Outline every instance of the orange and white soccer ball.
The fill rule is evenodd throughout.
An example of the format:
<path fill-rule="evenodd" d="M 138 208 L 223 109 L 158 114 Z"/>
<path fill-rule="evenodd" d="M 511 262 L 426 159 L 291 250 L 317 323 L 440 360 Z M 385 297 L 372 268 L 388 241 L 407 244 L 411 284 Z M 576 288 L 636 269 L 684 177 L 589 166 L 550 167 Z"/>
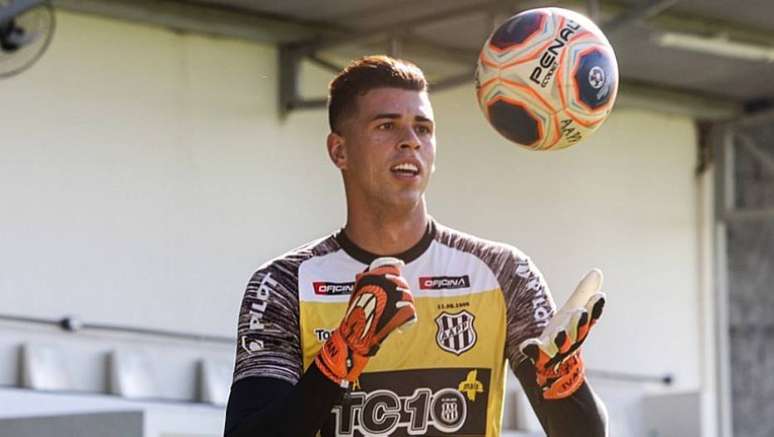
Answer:
<path fill-rule="evenodd" d="M 476 71 L 476 88 L 479 105 L 490 124 L 507 139 L 532 150 L 557 150 L 577 144 L 586 138 L 606 120 L 615 102 L 619 79 L 617 61 L 612 47 L 600 29 L 589 19 L 578 13 L 560 8 L 540 8 L 524 11 L 510 18 L 494 31 L 481 50 Z"/>

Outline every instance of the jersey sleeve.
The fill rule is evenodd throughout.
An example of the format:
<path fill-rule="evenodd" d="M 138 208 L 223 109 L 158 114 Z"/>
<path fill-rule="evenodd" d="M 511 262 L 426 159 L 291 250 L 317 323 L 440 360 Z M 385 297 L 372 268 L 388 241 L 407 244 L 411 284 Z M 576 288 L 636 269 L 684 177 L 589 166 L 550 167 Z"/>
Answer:
<path fill-rule="evenodd" d="M 526 358 L 519 349 L 519 345 L 525 340 L 539 336 L 555 313 L 556 308 L 548 286 L 542 274 L 528 257 L 514 249 L 512 262 L 509 269 L 501 273 L 501 283 L 506 301 L 507 312 L 506 343 L 506 356 L 514 369 Z"/>
<path fill-rule="evenodd" d="M 238 325 L 236 357 L 233 379 L 234 383 L 246 377 L 253 376 L 277 378 L 294 384 L 298 382 L 303 372 L 302 356 L 300 340 L 297 277 L 293 269 L 276 261 L 256 271 L 249 281 L 241 304 Z"/>

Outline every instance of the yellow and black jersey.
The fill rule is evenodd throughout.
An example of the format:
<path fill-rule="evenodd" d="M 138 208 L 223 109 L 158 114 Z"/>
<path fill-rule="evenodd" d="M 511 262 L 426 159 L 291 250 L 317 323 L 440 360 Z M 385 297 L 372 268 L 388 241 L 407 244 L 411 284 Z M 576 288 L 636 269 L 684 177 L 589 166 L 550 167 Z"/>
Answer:
<path fill-rule="evenodd" d="M 402 271 L 414 294 L 418 321 L 409 331 L 394 333 L 387 338 L 352 390 L 341 403 L 334 406 L 320 436 L 499 436 L 502 413 L 506 358 L 515 368 L 524 358 L 517 347 L 524 339 L 538 336 L 556 310 L 549 291 L 541 274 L 528 257 L 513 247 L 476 238 L 431 221 L 422 240 L 408 251 L 396 256 L 407 262 Z M 262 266 L 250 280 L 241 308 L 234 381 L 251 376 L 271 377 L 297 383 L 345 312 L 356 274 L 363 271 L 375 257 L 352 243 L 343 231 L 295 250 Z"/>

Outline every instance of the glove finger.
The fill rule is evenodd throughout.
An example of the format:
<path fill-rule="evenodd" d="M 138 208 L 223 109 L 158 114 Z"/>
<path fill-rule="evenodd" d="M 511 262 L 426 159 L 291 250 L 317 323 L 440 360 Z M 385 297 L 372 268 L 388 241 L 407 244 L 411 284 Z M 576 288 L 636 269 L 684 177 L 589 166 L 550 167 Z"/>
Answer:
<path fill-rule="evenodd" d="M 532 338 L 522 342 L 519 347 L 520 351 L 534 364 L 536 364 L 539 358 L 540 352 L 540 340 L 536 338 Z"/>
<path fill-rule="evenodd" d="M 388 273 L 386 274 L 385 275 L 386 279 L 392 282 L 396 285 L 397 288 L 401 289 L 409 289 L 410 287 L 406 280 L 401 276 L 396 275 Z"/>
<path fill-rule="evenodd" d="M 582 323 L 587 323 L 584 319 L 588 319 L 588 315 L 584 318 L 584 314 L 588 314 L 585 309 L 582 308 L 572 311 L 567 319 L 567 323 L 563 328 L 568 336 L 568 340 L 570 343 L 574 343 L 578 341 L 581 331 L 579 329 Z M 565 352 L 567 348 L 560 348 L 560 352 Z"/>
<path fill-rule="evenodd" d="M 381 257 L 372 261 L 367 270 L 363 275 L 376 275 L 391 274 L 397 276 L 401 276 L 401 269 L 405 264 L 403 261 L 397 258 L 389 257 Z"/>
<path fill-rule="evenodd" d="M 587 311 L 590 313 L 590 324 L 592 327 L 601 316 L 603 312 L 606 301 L 606 293 L 599 292 L 592 296 L 587 303 L 586 306 Z"/>
<path fill-rule="evenodd" d="M 575 353 L 587 339 L 588 333 L 592 326 L 589 314 L 584 308 L 574 313 L 570 327 L 572 331 L 570 345 L 568 348 L 561 351 L 562 356 L 559 362 L 562 362 Z"/>
<path fill-rule="evenodd" d="M 396 318 L 416 318 L 416 311 L 413 302 L 404 300 L 396 302 L 395 306 L 396 308 Z"/>
<path fill-rule="evenodd" d="M 545 364 L 545 368 L 550 369 L 554 368 L 564 360 L 568 356 L 573 344 L 570 340 L 566 330 L 561 330 L 554 335 L 551 343 L 556 351 L 555 353 L 548 355 L 549 359 Z"/>
<path fill-rule="evenodd" d="M 588 333 L 594 325 L 595 321 L 593 314 L 583 309 L 582 317 L 578 319 L 578 333 L 577 338 L 562 360 L 563 360 L 572 355 L 581 347 L 588 337 Z M 600 292 L 601 298 L 594 297 L 594 303 L 590 305 L 592 312 L 596 307 L 597 311 L 597 320 L 601 314 L 602 308 L 604 305 L 604 295 Z"/>
<path fill-rule="evenodd" d="M 402 267 L 406 265 L 401 259 L 393 257 L 380 257 L 373 260 L 370 264 L 368 268 L 369 272 L 370 271 L 376 270 L 385 266 L 393 267 L 399 270 Z"/>
<path fill-rule="evenodd" d="M 583 307 L 589 300 L 591 296 L 599 292 L 603 282 L 603 275 L 600 269 L 592 269 L 580 282 L 573 293 L 559 311 L 569 311 Z"/>
<path fill-rule="evenodd" d="M 571 342 L 568 334 L 566 330 L 561 330 L 557 332 L 553 339 L 553 342 L 557 349 L 559 354 L 566 352 L 569 348 L 571 346 Z"/>
<path fill-rule="evenodd" d="M 538 338 L 532 338 L 521 343 L 520 348 L 521 352 L 528 358 L 539 371 L 545 368 L 551 357 L 544 350 L 546 345 Z"/>
<path fill-rule="evenodd" d="M 576 324 L 576 334 L 574 342 L 577 343 L 582 343 L 585 339 L 588 334 L 591 325 L 590 321 L 589 312 L 585 310 L 582 310 Z"/>
<path fill-rule="evenodd" d="M 399 325 L 397 329 L 402 332 L 403 331 L 412 328 L 416 323 L 418 319 L 416 315 L 416 311 L 413 303 L 405 301 L 400 301 L 396 303 L 396 307 L 400 309 L 405 308 L 409 308 L 409 311 L 405 317 L 406 320 L 401 324 Z"/>
<path fill-rule="evenodd" d="M 597 293 L 590 298 L 585 309 L 579 310 L 573 316 L 572 326 L 576 329 L 572 341 L 573 344 L 570 350 L 566 351 L 568 356 L 572 354 L 576 350 L 584 343 L 588 336 L 589 332 L 598 318 L 601 316 L 604 305 L 605 297 L 604 293 Z"/>
<path fill-rule="evenodd" d="M 409 289 L 402 288 L 398 288 L 398 289 L 402 294 L 400 299 L 397 303 L 404 302 L 408 302 L 412 304 L 414 303 L 414 299 L 413 295 Z"/>
<path fill-rule="evenodd" d="M 403 327 L 408 323 L 407 329 L 416 321 L 416 313 L 414 305 L 411 302 L 399 301 L 395 304 L 396 308 L 396 314 L 390 319 L 386 325 L 382 326 L 380 330 L 375 334 L 375 338 L 379 344 L 392 332 Z"/>

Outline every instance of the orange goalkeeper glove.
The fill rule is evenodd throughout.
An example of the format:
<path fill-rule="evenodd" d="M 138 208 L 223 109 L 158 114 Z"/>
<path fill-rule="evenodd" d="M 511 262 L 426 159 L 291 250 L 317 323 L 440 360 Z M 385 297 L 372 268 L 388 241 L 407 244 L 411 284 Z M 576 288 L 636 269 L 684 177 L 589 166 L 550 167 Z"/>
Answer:
<path fill-rule="evenodd" d="M 396 329 L 413 325 L 417 321 L 413 298 L 406 280 L 401 276 L 400 267 L 404 265 L 400 259 L 384 257 L 373 261 L 366 272 L 357 275 L 355 285 L 344 318 L 339 326 L 325 343 L 315 360 L 317 366 L 326 377 L 345 388 L 357 379 L 362 372 L 370 357 L 375 355 L 384 339 Z"/>
<path fill-rule="evenodd" d="M 552 319 L 539 337 L 526 340 L 520 344 L 520 349 L 532 362 L 536 368 L 537 382 L 545 399 L 561 399 L 572 395 L 584 382 L 584 367 L 580 354 L 580 347 L 586 339 L 591 328 L 601 316 L 605 302 L 606 295 L 600 291 L 603 279 L 602 272 L 595 268 L 584 277 L 568 300 Z"/>

